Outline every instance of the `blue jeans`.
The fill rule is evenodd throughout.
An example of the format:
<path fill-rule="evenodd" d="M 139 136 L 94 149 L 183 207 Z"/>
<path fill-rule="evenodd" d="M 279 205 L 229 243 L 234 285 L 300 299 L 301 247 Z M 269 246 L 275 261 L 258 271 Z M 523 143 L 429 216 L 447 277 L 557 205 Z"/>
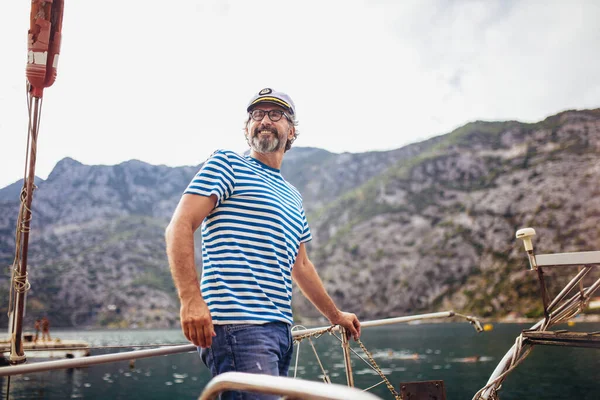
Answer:
<path fill-rule="evenodd" d="M 222 373 L 232 371 L 281 376 L 287 376 L 293 352 L 293 342 L 290 325 L 282 322 L 273 322 L 259 325 L 253 324 L 242 324 L 214 325 L 216 335 L 213 339 L 211 347 L 204 349 L 198 348 L 203 362 L 210 370 L 213 377 Z M 254 393 L 247 393 L 228 391 L 221 395 L 221 400 L 264 400 L 278 399 L 280 396 L 276 396 Z"/>

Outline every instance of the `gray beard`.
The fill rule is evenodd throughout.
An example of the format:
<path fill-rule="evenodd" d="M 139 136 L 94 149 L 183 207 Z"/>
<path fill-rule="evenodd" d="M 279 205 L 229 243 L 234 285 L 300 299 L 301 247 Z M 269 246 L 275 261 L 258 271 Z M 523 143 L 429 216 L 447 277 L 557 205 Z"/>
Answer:
<path fill-rule="evenodd" d="M 253 150 L 259 153 L 272 153 L 280 150 L 280 142 L 279 138 L 275 135 L 272 137 L 266 137 L 258 135 L 255 135 L 250 142 Z"/>

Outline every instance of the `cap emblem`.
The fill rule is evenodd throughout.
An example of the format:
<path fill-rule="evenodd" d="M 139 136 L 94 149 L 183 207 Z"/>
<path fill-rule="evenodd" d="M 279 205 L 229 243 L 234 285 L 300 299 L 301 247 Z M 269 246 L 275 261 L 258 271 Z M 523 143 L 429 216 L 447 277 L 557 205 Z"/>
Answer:
<path fill-rule="evenodd" d="M 261 90 L 258 94 L 261 95 L 266 95 L 272 93 L 272 89 L 268 88 L 265 88 Z"/>

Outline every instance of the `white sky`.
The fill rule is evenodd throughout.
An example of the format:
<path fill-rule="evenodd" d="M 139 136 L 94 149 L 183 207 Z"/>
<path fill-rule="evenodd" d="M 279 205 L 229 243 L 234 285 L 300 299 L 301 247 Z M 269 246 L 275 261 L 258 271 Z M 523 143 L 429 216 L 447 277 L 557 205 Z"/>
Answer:
<path fill-rule="evenodd" d="M 58 161 L 68 156 L 86 164 L 115 164 L 132 159 L 172 166 L 197 165 L 219 147 L 243 152 L 247 147 L 242 132 L 246 104 L 252 95 L 267 86 L 289 93 L 297 105 L 301 134 L 296 145 L 320 147 L 335 152 L 356 152 L 391 149 L 444 133 L 475 119 L 536 121 L 566 109 L 600 108 L 600 2 L 595 0 L 565 1 L 417 1 L 340 1 L 178 0 L 169 2 L 132 0 L 76 1 L 66 0 L 58 78 L 53 86 L 45 90 L 37 160 L 36 175 L 46 178 Z M 12 0 L 3 5 L 0 32 L 0 188 L 23 177 L 28 120 L 25 90 L 26 40 L 29 23 L 30 1 Z"/>

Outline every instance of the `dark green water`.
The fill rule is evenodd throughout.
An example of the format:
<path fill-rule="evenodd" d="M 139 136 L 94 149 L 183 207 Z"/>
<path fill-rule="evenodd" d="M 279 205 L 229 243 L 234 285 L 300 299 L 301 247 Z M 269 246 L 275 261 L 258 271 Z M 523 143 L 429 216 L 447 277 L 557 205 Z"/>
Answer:
<path fill-rule="evenodd" d="M 388 378 L 397 389 L 401 382 L 428 380 L 444 380 L 448 400 L 470 399 L 486 382 L 499 361 L 514 342 L 521 330 L 530 326 L 519 324 L 495 324 L 493 331 L 477 334 L 468 323 L 446 323 L 442 324 L 400 325 L 364 329 L 362 342 L 370 350 Z M 100 365 L 86 368 L 56 371 L 12 377 L 9 399 L 66 399 L 70 398 L 93 399 L 196 399 L 211 377 L 195 352 L 137 360 L 133 369 L 125 362 Z M 503 400 L 530 399 L 575 399 L 600 400 L 600 350 L 538 346 L 530 355 L 505 381 L 499 397 Z M 54 336 L 64 339 L 84 339 L 95 345 L 163 343 L 184 343 L 180 330 L 164 330 L 142 331 L 117 331 L 53 332 Z M 328 335 L 314 340 L 319 355 L 333 382 L 342 384 L 346 382 L 341 348 L 338 340 Z M 309 342 L 303 341 L 300 347 L 298 377 L 318 380 L 321 372 Z M 358 357 L 353 356 L 354 379 L 357 387 L 366 388 L 380 381 L 373 371 Z M 579 323 L 568 330 L 600 331 L 600 324 Z M 385 400 L 392 398 L 384 384 L 371 391 Z M 6 399 L 7 379 L 1 377 L 2 399 Z M 465 357 L 481 356 L 480 362 L 465 362 Z M 106 354 L 108 350 L 97 350 L 92 354 Z M 354 344 L 355 350 L 362 355 L 362 350 Z"/>

